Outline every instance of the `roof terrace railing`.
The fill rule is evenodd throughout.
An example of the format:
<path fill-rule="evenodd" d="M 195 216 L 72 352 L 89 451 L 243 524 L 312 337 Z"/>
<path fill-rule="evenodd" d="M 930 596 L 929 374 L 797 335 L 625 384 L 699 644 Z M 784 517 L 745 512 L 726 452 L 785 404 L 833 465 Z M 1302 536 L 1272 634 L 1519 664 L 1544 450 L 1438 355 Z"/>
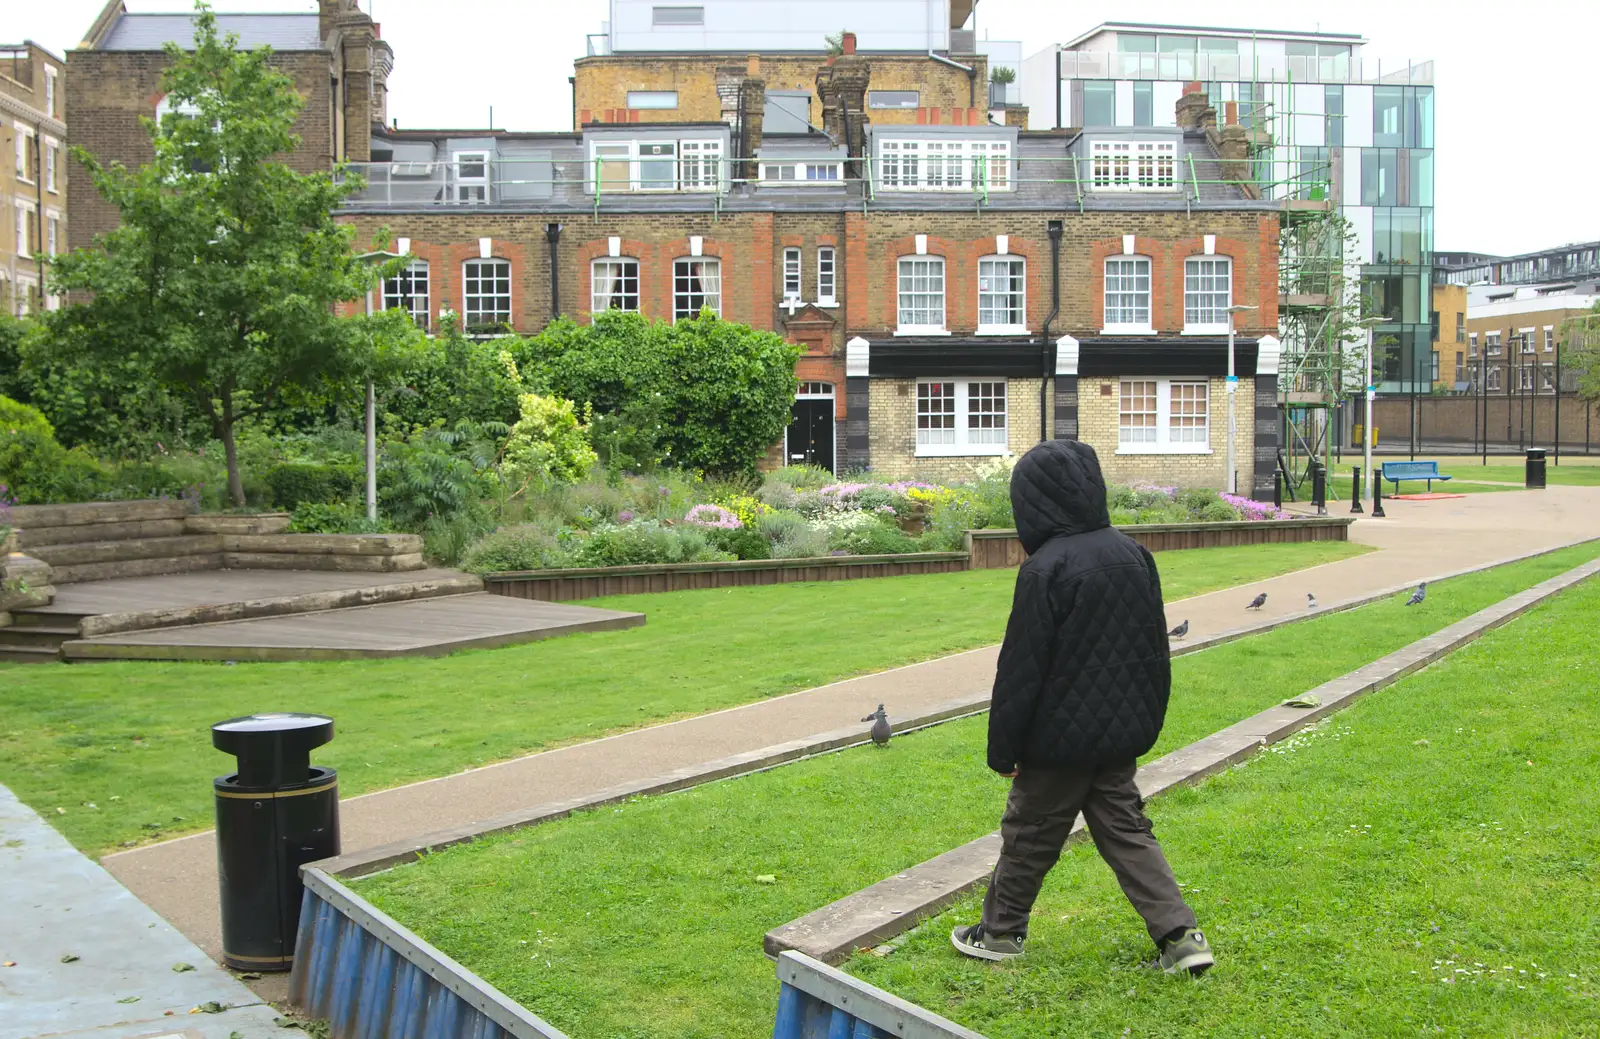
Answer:
<path fill-rule="evenodd" d="M 751 159 L 695 157 L 678 162 L 668 176 L 657 166 L 643 179 L 636 161 L 624 159 L 475 158 L 469 162 L 412 160 L 347 164 L 344 175 L 359 177 L 362 185 L 345 201 L 345 211 L 464 209 L 480 206 L 603 210 L 624 203 L 631 207 L 657 200 L 668 210 L 708 210 L 719 215 L 733 199 L 783 198 L 794 200 L 848 199 L 865 207 L 891 208 L 897 199 L 967 198 L 981 210 L 1005 198 L 1043 197 L 1040 204 L 1077 204 L 1081 211 L 1092 197 L 1177 197 L 1189 203 L 1218 200 L 1231 190 L 1251 199 L 1273 201 L 1323 201 L 1337 198 L 1332 161 L 1251 162 L 1251 174 L 1238 178 L 1218 175 L 1226 163 L 1189 156 L 1143 157 L 1124 153 L 1112 156 L 977 156 L 911 161 L 902 157 L 890 166 L 871 157 L 840 163 L 838 178 L 809 181 L 772 181 L 745 178 Z"/>
<path fill-rule="evenodd" d="M 1435 82 L 1433 62 L 1388 62 L 1342 56 L 1322 57 L 1269 55 L 1256 53 L 1222 54 L 1201 52 L 1151 53 L 1061 51 L 1061 75 L 1062 79 L 1165 80 L 1220 82 L 1276 82 L 1389 85 L 1431 85 Z"/>

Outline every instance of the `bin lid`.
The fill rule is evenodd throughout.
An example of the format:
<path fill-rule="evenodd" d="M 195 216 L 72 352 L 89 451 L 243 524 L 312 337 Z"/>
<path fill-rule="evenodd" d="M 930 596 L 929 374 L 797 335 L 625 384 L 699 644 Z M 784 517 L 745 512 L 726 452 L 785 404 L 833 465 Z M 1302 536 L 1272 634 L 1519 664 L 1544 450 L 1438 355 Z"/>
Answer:
<path fill-rule="evenodd" d="M 326 716 L 304 713 L 268 712 L 226 720 L 212 725 L 213 747 L 241 758 L 241 771 L 252 771 L 245 759 L 258 760 L 264 756 L 302 758 L 312 749 L 328 743 L 333 738 L 334 720 Z"/>

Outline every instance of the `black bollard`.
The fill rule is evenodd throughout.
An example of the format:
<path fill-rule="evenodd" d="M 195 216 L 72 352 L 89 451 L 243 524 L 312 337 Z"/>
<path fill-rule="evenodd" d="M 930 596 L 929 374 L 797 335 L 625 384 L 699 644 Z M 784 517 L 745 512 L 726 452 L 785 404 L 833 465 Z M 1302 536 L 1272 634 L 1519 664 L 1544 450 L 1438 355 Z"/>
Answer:
<path fill-rule="evenodd" d="M 1281 509 L 1283 501 L 1283 475 L 1281 470 L 1274 470 L 1274 494 L 1273 503 L 1275 509 Z"/>
<path fill-rule="evenodd" d="M 1314 461 L 1312 474 L 1313 479 L 1312 503 L 1315 507 L 1317 516 L 1326 515 L 1327 469 L 1320 463 Z"/>
<path fill-rule="evenodd" d="M 1382 478 L 1381 471 L 1374 474 L 1373 485 L 1373 507 L 1371 515 L 1374 518 L 1384 518 L 1385 514 L 1382 502 L 1383 493 L 1382 488 Z"/>
<path fill-rule="evenodd" d="M 1360 466 L 1352 466 L 1351 514 L 1363 514 L 1361 481 L 1362 471 Z"/>

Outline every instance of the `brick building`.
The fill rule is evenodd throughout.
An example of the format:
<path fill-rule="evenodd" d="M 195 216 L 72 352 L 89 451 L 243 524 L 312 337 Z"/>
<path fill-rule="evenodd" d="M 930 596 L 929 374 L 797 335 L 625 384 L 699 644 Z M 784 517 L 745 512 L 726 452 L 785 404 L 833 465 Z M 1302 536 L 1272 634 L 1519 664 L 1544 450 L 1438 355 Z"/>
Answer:
<path fill-rule="evenodd" d="M 0 177 L 0 307 L 20 316 L 43 307 L 54 309 L 58 301 L 43 294 L 42 267 L 36 256 L 53 256 L 66 249 L 68 173 L 64 150 L 67 137 L 62 60 L 31 41 L 0 48 Z"/>
<path fill-rule="evenodd" d="M 344 213 L 367 245 L 387 235 L 391 250 L 416 257 L 411 269 L 382 286 L 379 305 L 405 307 L 424 325 L 452 310 L 472 329 L 535 332 L 558 313 L 581 320 L 610 307 L 671 319 L 708 307 L 725 318 L 780 332 L 807 349 L 797 369 L 802 388 L 784 453 L 835 468 L 950 477 L 1049 437 L 1078 437 L 1096 446 L 1111 477 L 1226 487 L 1228 327 L 1234 305 L 1257 308 L 1239 316 L 1236 485 L 1242 493 L 1270 497 L 1277 436 L 1278 213 L 1239 180 L 1239 135 L 1211 120 L 1184 128 L 1031 133 L 1003 125 L 881 124 L 864 117 L 861 101 L 876 73 L 876 60 L 845 54 L 816 76 L 825 122 L 807 133 L 767 133 L 759 120 L 740 137 L 726 122 L 587 124 L 578 133 L 389 132 L 374 136 L 367 188 Z"/>
<path fill-rule="evenodd" d="M 217 14 L 218 30 L 237 35 L 240 48 L 272 47 L 272 65 L 291 77 L 306 103 L 294 128 L 301 144 L 286 162 L 301 172 L 331 169 L 336 162 L 367 160 L 373 131 L 387 120 L 387 78 L 394 62 L 391 47 L 379 38 L 379 26 L 351 0 L 320 0 L 318 13 Z M 121 0 L 109 0 L 77 49 L 67 52 L 67 105 L 74 114 L 68 140 L 105 162 L 120 161 L 131 167 L 149 162 L 153 155 L 149 136 L 140 118 L 156 119 L 164 111 L 161 77 L 168 61 L 162 47 L 170 41 L 185 45 L 194 39 L 191 14 L 129 14 Z M 100 198 L 87 176 L 74 179 L 68 199 L 74 217 L 69 242 L 72 248 L 85 246 L 117 224 L 116 210 Z"/>

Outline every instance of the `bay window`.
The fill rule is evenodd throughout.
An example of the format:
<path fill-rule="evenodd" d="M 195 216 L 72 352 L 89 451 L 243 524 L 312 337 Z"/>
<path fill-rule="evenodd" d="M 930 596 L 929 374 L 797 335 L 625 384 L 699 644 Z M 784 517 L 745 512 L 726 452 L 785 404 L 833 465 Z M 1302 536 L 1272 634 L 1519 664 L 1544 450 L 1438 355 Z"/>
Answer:
<path fill-rule="evenodd" d="M 1228 309 L 1232 306 L 1231 291 L 1231 261 L 1228 257 L 1205 256 L 1188 258 L 1185 265 L 1185 332 L 1226 332 L 1229 325 Z"/>
<path fill-rule="evenodd" d="M 1118 453 L 1209 453 L 1209 383 L 1204 380 L 1137 378 L 1121 380 L 1118 407 Z"/>
<path fill-rule="evenodd" d="M 1147 257 L 1129 256 L 1117 256 L 1105 260 L 1104 319 L 1104 331 L 1126 333 L 1151 332 L 1151 288 L 1150 261 Z"/>
<path fill-rule="evenodd" d="M 944 260 L 938 256 L 901 257 L 898 264 L 898 333 L 945 333 L 945 321 Z"/>
<path fill-rule="evenodd" d="M 720 261 L 716 259 L 696 259 L 677 259 L 674 264 L 674 282 L 673 313 L 674 321 L 697 317 L 703 309 L 709 308 L 714 315 L 721 317 Z"/>
<path fill-rule="evenodd" d="M 1007 384 L 1005 380 L 928 379 L 917 382 L 916 427 L 916 455 L 924 456 L 1000 455 L 1007 450 Z"/>

